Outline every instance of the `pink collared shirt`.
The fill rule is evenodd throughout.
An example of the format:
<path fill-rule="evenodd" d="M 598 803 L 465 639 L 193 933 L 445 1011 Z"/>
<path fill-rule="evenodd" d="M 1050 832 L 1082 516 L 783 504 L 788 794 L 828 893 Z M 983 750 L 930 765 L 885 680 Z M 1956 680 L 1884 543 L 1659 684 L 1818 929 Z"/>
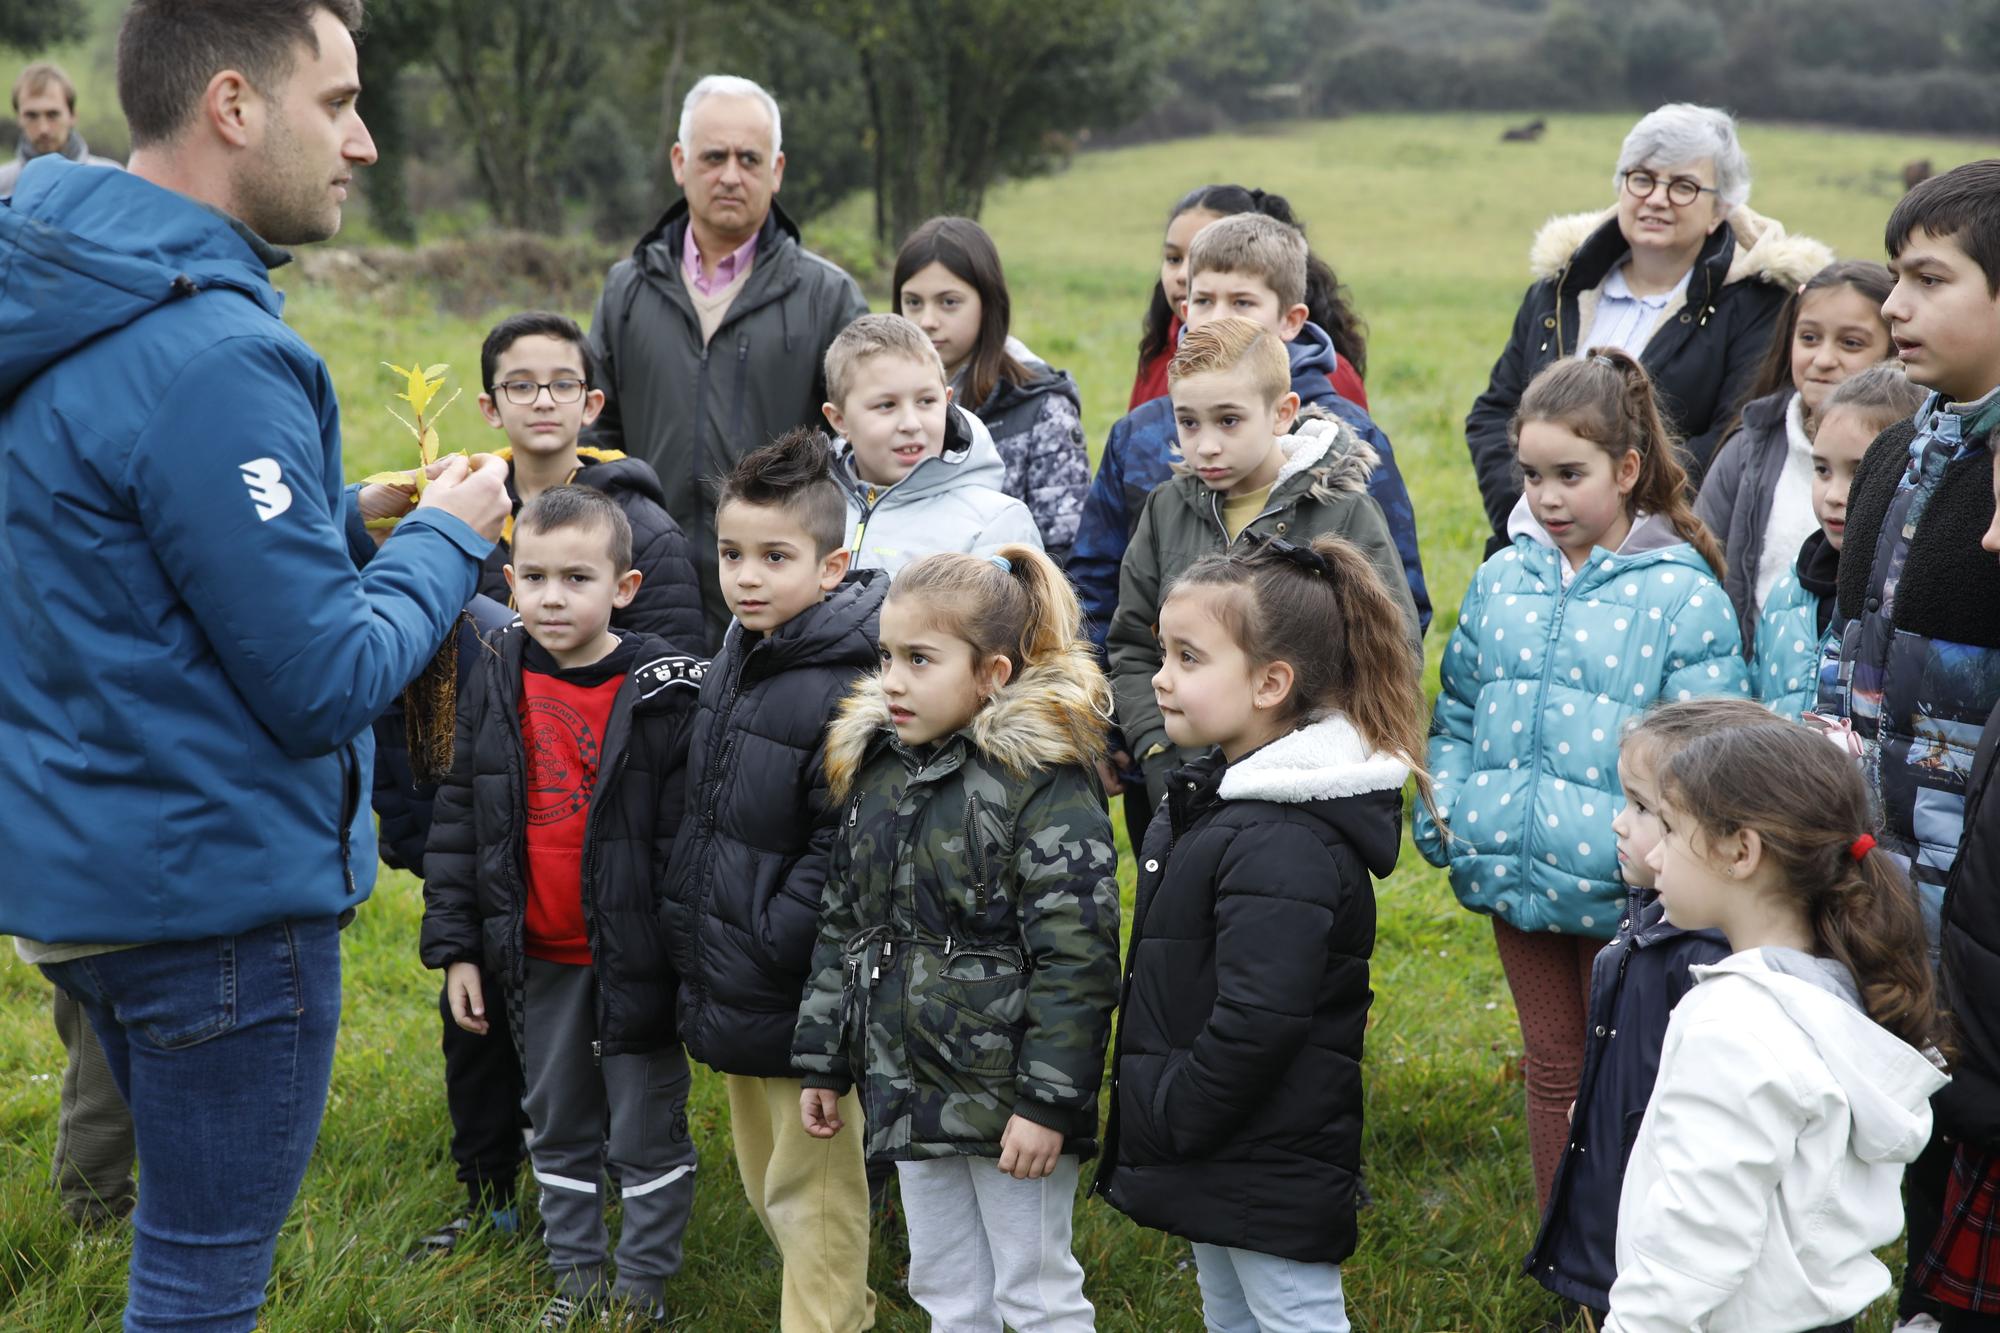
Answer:
<path fill-rule="evenodd" d="M 747 273 L 754 262 L 758 236 L 754 235 L 742 246 L 719 262 L 712 276 L 704 276 L 700 251 L 694 235 L 693 227 L 689 224 L 684 235 L 683 262 L 684 276 L 692 288 L 704 296 L 713 296 Z"/>

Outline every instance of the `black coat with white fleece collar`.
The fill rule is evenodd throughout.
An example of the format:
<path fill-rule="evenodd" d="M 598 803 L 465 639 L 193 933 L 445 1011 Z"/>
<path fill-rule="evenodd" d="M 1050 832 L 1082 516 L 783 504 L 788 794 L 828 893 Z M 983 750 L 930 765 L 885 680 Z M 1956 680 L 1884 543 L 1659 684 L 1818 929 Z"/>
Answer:
<path fill-rule="evenodd" d="M 1096 1190 L 1137 1222 L 1201 1242 L 1242 1248 L 1305 1262 L 1338 1263 L 1354 1251 L 1362 1124 L 1361 1067 L 1376 912 L 1371 880 L 1393 870 L 1400 847 L 1404 763 L 1371 751 L 1347 719 L 1337 714 L 1293 732 L 1230 765 L 1215 751 L 1178 770 L 1144 840 L 1116 1051 L 1111 1113 Z"/>

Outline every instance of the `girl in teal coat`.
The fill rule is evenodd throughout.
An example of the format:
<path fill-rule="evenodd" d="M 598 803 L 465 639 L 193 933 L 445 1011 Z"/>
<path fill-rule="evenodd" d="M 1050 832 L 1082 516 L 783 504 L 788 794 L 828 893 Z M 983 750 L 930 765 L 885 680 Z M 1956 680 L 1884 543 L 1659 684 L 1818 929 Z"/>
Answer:
<path fill-rule="evenodd" d="M 1438 814 L 1416 814 L 1416 846 L 1434 864 L 1449 866 L 1453 889 L 1466 908 L 1490 915 L 1523 1030 L 1531 1147 L 1540 1202 L 1545 1202 L 1563 1146 L 1581 1067 L 1588 983 L 1594 953 L 1617 931 L 1625 898 L 1611 823 L 1623 801 L 1616 763 L 1623 726 L 1657 701 L 1750 693 L 1736 616 L 1719 582 L 1722 559 L 1717 541 L 1691 512 L 1687 483 L 1643 368 L 1622 352 L 1605 351 L 1556 363 L 1537 376 L 1523 395 L 1511 428 L 1525 486 L 1508 524 L 1513 543 L 1480 566 L 1443 658 L 1429 754 Z"/>

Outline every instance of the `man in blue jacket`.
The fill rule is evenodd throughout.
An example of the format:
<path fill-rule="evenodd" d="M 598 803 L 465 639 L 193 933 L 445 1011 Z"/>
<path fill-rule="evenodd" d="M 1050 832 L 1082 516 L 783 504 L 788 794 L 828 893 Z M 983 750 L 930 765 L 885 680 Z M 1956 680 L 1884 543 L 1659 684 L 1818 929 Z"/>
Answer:
<path fill-rule="evenodd" d="M 132 1113 L 142 1169 L 125 1329 L 253 1329 L 280 1227 L 301 1181 L 325 1104 L 340 1002 L 337 927 L 370 892 L 376 858 L 366 799 L 372 721 L 442 644 L 508 509 L 499 461 L 451 462 L 413 508 L 403 488 L 343 489 L 336 399 L 324 362 L 284 325 L 267 270 L 286 258 L 273 247 L 332 236 L 353 169 L 376 155 L 355 109 L 357 0 L 135 0 L 119 33 L 118 90 L 132 133 L 130 174 L 48 158 L 30 162 L 0 223 L 0 733 L 0 794 L 13 828 L 0 885 L 0 928 L 85 1008 Z M 379 552 L 364 520 L 406 514 Z"/>

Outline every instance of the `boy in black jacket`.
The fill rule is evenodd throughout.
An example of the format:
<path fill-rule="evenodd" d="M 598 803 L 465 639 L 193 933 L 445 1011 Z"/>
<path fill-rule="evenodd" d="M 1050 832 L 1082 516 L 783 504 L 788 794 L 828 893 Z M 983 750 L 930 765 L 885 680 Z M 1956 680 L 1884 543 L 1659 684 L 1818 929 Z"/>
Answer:
<path fill-rule="evenodd" d="M 662 637 L 682 652 L 702 653 L 707 642 L 699 583 L 687 538 L 667 510 L 659 477 L 650 463 L 615 450 L 579 446 L 579 436 L 601 413 L 606 394 L 594 385 L 594 369 L 583 334 L 574 321 L 555 313 L 536 311 L 510 316 L 490 332 L 482 345 L 480 410 L 490 425 L 505 431 L 510 445 L 499 452 L 509 463 L 508 485 L 516 512 L 549 487 L 564 484 L 584 485 L 607 494 L 622 510 L 634 535 L 634 567 L 644 578 L 630 602 L 614 609 L 613 628 Z M 481 571 L 480 592 L 506 605 L 509 591 L 504 574 L 513 532 L 509 523 Z"/>
<path fill-rule="evenodd" d="M 785 1260 L 781 1327 L 847 1331 L 869 1326 L 875 1300 L 866 1283 L 869 1198 L 859 1133 L 818 1140 L 804 1131 L 799 1112 L 801 1083 L 790 1062 L 793 1033 L 819 927 L 821 896 L 840 813 L 829 801 L 824 763 L 825 726 L 854 679 L 877 665 L 877 617 L 889 580 L 883 570 L 848 572 L 845 494 L 833 477 L 830 447 L 816 431 L 800 429 L 745 457 L 724 482 L 717 513 L 719 581 L 734 620 L 702 689 L 689 752 L 690 815 L 674 850 L 666 914 L 680 991 L 680 1029 L 691 1055 L 725 1073 L 735 1150 L 748 1199 Z M 852 1092 L 841 1102 L 843 1119 L 860 1122 Z"/>
<path fill-rule="evenodd" d="M 681 1266 L 681 1237 L 692 1205 L 695 1152 L 685 1117 L 689 1072 L 674 1032 L 674 980 L 658 921 L 654 887 L 664 873 L 681 816 L 688 727 L 704 664 L 673 653 L 664 641 L 609 629 L 613 609 L 629 604 L 641 578 L 631 567 L 631 530 L 617 504 L 588 487 L 562 486 L 546 491 L 522 509 L 507 575 L 524 623 L 497 636 L 493 655 L 460 699 L 452 772 L 439 789 L 427 853 L 422 958 L 428 966 L 445 968 L 452 1018 L 470 1033 L 489 1029 L 482 974 L 499 979 L 524 1068 L 533 1162 L 557 1291 L 541 1326 L 561 1327 L 604 1304 L 606 1241 L 601 1185 L 607 1165 L 621 1190 L 623 1224 L 610 1298 L 656 1319 L 664 1314 L 664 1284 Z"/>

